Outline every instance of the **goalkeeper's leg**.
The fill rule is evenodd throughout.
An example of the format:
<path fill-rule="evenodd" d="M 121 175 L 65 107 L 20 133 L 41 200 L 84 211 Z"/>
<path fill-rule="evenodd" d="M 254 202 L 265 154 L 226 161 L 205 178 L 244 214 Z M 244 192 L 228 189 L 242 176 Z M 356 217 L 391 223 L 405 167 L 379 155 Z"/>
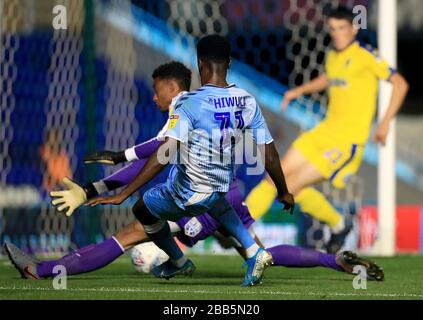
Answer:
<path fill-rule="evenodd" d="M 303 248 L 297 246 L 283 245 L 279 245 L 267 249 L 271 254 L 274 262 L 274 266 L 282 266 L 290 268 L 302 268 L 323 267 L 346 273 L 355 274 L 354 267 L 357 266 L 363 266 L 366 270 L 367 279 L 381 281 L 384 279 L 384 273 L 382 268 L 372 261 L 359 256 L 353 252 L 347 251 L 341 252 L 337 254 L 328 254 L 320 252 L 316 250 Z"/>
<path fill-rule="evenodd" d="M 111 263 L 120 256 L 127 250 L 140 243 L 149 241 L 148 237 L 144 231 L 143 227 L 138 221 L 134 221 L 120 230 L 115 236 L 98 244 L 92 244 L 76 250 L 65 256 L 57 260 L 45 261 L 37 264 L 36 271 L 40 278 L 47 278 L 52 276 L 53 268 L 57 265 L 63 265 L 66 269 L 68 275 L 74 275 L 93 271 L 101 268 Z"/>
<path fill-rule="evenodd" d="M 65 267 L 68 275 L 74 275 L 93 271 L 101 268 L 111 263 L 125 252 L 137 244 L 149 241 L 148 237 L 145 232 L 143 226 L 136 220 L 122 229 L 113 237 L 98 244 L 92 244 L 76 250 L 65 256 L 57 260 L 43 261 L 37 260 L 27 255 L 11 244 L 7 244 L 7 251 L 12 262 L 19 271 L 23 277 L 33 279 L 48 278 L 52 276 L 54 267 L 60 265 Z"/>
<path fill-rule="evenodd" d="M 271 254 L 273 261 L 272 267 L 282 266 L 289 268 L 307 268 L 322 267 L 334 270 L 335 271 L 353 274 L 355 266 L 363 266 L 366 270 L 367 278 L 371 280 L 381 281 L 384 280 L 384 273 L 382 268 L 371 260 L 361 257 L 354 253 L 349 251 L 341 252 L 337 254 L 327 254 L 316 250 L 304 248 L 298 246 L 286 245 L 278 245 L 265 249 Z M 231 243 L 243 258 L 247 260 L 245 249 L 231 237 L 223 237 L 227 243 Z M 249 231 L 251 235 L 259 246 L 265 248 L 256 234 L 252 226 L 250 226 Z"/>
<path fill-rule="evenodd" d="M 279 245 L 265 249 L 271 254 L 273 261 L 273 266 L 282 266 L 290 268 L 300 268 L 323 267 L 329 268 L 337 271 L 344 272 L 345 269 L 337 259 L 337 256 L 333 254 L 326 254 L 315 250 L 303 248 L 298 246 L 284 245 Z M 248 259 L 245 249 L 232 237 L 229 237 L 226 233 L 226 235 L 219 235 L 224 239 L 226 243 L 231 244 L 245 260 Z M 253 226 L 251 226 L 247 229 L 255 241 L 261 248 L 265 248 L 265 247 L 255 232 Z M 216 233 L 220 234 L 220 232 Z"/>

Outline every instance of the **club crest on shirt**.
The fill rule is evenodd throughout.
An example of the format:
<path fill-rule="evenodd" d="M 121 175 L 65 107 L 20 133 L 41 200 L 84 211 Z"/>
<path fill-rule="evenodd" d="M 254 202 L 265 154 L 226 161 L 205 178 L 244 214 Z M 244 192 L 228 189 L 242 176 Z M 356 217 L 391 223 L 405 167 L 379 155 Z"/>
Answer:
<path fill-rule="evenodd" d="M 345 68 L 348 68 L 349 67 L 351 63 L 351 59 L 347 59 L 345 64 Z"/>
<path fill-rule="evenodd" d="M 177 123 L 179 119 L 179 115 L 171 115 L 169 119 L 169 128 L 171 129 L 175 128 Z"/>
<path fill-rule="evenodd" d="M 330 81 L 329 82 L 331 87 L 337 87 L 346 88 L 348 87 L 348 83 L 345 79 L 337 78 L 332 78 L 328 80 Z"/>

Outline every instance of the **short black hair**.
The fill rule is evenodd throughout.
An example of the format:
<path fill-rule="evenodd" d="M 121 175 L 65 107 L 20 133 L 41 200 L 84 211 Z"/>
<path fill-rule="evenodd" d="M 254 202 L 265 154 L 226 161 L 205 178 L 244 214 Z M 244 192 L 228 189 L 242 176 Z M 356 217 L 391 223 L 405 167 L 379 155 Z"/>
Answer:
<path fill-rule="evenodd" d="M 215 34 L 202 37 L 199 41 L 197 45 L 197 56 L 198 58 L 209 62 L 221 64 L 225 63 L 229 64 L 230 60 L 231 52 L 231 45 L 229 41 L 225 37 Z"/>
<path fill-rule="evenodd" d="M 353 24 L 355 17 L 354 13 L 353 13 L 352 9 L 349 8 L 344 6 L 340 6 L 338 7 L 333 9 L 329 11 L 329 12 L 327 15 L 328 18 L 332 18 L 340 20 L 346 20 Z"/>
<path fill-rule="evenodd" d="M 175 80 L 178 84 L 182 90 L 189 91 L 191 86 L 191 70 L 181 63 L 176 61 L 172 61 L 161 65 L 154 70 L 152 74 L 153 79 L 159 78 L 164 79 Z"/>

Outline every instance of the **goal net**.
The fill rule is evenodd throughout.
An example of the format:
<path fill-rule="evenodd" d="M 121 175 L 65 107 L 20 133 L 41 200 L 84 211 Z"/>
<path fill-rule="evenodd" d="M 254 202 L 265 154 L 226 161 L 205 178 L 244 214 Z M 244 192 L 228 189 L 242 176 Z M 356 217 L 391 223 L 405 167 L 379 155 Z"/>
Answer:
<path fill-rule="evenodd" d="M 158 111 L 152 100 L 151 73 L 156 66 L 172 59 L 182 61 L 196 72 L 195 40 L 202 35 L 216 33 L 227 36 L 232 43 L 234 60 L 229 78 L 255 95 L 263 107 L 280 150 L 285 150 L 300 132 L 311 127 L 324 116 L 327 97 L 319 93 L 299 100 L 282 116 L 278 114 L 280 102 L 285 89 L 310 81 L 321 72 L 330 43 L 323 17 L 331 8 L 341 4 L 348 6 L 361 5 L 371 9 L 371 1 L 360 0 L 268 0 L 264 1 L 246 0 L 116 0 L 112 1 L 54 0 L 8 0 L 0 2 L 0 97 L 1 105 L 0 150 L 0 242 L 10 240 L 31 252 L 53 255 L 108 237 L 132 220 L 131 201 L 119 207 L 81 208 L 71 219 L 57 213 L 49 204 L 48 191 L 59 188 L 61 178 L 68 175 L 81 184 L 111 173 L 120 167 L 84 166 L 83 155 L 98 150 L 120 150 L 153 137 L 167 117 Z M 363 179 L 357 176 L 345 191 L 334 190 L 328 183 L 321 189 L 344 214 L 354 214 L 360 210 L 363 198 Z M 314 221 L 307 221 L 306 244 L 321 248 L 327 234 L 323 225 Z M 53 29 L 53 8 L 58 5 L 65 6 L 67 15 L 67 29 Z M 241 187 L 246 194 L 262 177 L 246 177 L 240 170 Z M 360 34 L 366 41 L 375 44 L 375 34 L 367 31 Z M 287 242 L 297 242 L 300 236 L 299 228 Z M 200 86 L 198 76 L 193 77 L 193 88 Z"/>

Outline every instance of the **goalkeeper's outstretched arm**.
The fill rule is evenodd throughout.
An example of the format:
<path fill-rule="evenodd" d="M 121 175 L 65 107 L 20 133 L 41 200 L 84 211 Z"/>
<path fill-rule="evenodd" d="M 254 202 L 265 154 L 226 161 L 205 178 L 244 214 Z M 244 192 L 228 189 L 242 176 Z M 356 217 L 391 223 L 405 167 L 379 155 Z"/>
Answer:
<path fill-rule="evenodd" d="M 129 184 L 137 175 L 142 169 L 145 165 L 148 159 L 141 159 L 132 162 L 119 170 L 104 178 L 98 181 L 86 184 L 84 187 L 89 193 L 88 196 L 88 200 L 96 196 L 109 192 L 125 186 Z"/>
<path fill-rule="evenodd" d="M 153 155 L 151 155 L 147 162 L 139 174 L 135 178 L 122 192 L 115 196 L 102 197 L 98 197 L 94 199 L 87 202 L 87 204 L 92 206 L 100 204 L 114 204 L 116 205 L 121 203 L 124 201 L 136 191 L 147 183 L 161 172 L 165 168 L 169 161 L 173 156 L 176 152 L 178 144 L 177 140 L 168 137 L 165 141 Z M 166 161 L 164 161 L 163 157 L 165 155 Z"/>
<path fill-rule="evenodd" d="M 85 158 L 86 162 L 97 162 L 111 164 L 115 164 L 128 161 L 133 161 L 132 163 L 99 181 L 87 183 L 83 187 L 68 178 L 64 178 L 62 182 L 65 185 L 66 189 L 58 191 L 54 191 L 49 194 L 52 198 L 51 204 L 56 207 L 59 212 L 64 212 L 67 216 L 71 216 L 73 212 L 87 201 L 92 199 L 102 194 L 119 188 L 128 185 L 135 178 L 145 165 L 148 159 L 144 158 L 154 153 L 160 145 L 160 142 L 156 137 L 144 143 L 140 144 L 121 152 L 114 152 L 108 151 L 98 152 Z"/>
<path fill-rule="evenodd" d="M 84 163 L 101 163 L 110 165 L 114 165 L 125 162 L 129 162 L 141 159 L 147 159 L 157 150 L 161 143 L 161 142 L 158 138 L 154 138 L 145 142 L 129 148 L 123 151 L 116 152 L 107 150 L 95 152 L 95 153 L 87 155 L 84 159 Z"/>
<path fill-rule="evenodd" d="M 72 215 L 74 211 L 86 202 L 102 194 L 119 188 L 125 186 L 135 179 L 135 178 L 145 165 L 148 159 L 142 159 L 133 162 L 125 167 L 101 180 L 81 186 L 68 178 L 64 178 L 62 182 L 68 188 L 58 191 L 54 191 L 49 194 L 53 198 L 51 202 L 60 212 L 65 212 L 67 216 Z"/>
<path fill-rule="evenodd" d="M 68 217 L 72 215 L 74 211 L 88 200 L 87 191 L 76 183 L 70 179 L 65 177 L 62 182 L 66 187 L 68 189 L 57 191 L 53 191 L 49 193 L 52 198 L 51 204 L 56 207 L 59 212 L 64 212 Z"/>
<path fill-rule="evenodd" d="M 115 190 L 128 184 L 133 180 L 142 169 L 151 155 L 159 148 L 161 142 L 157 137 L 120 152 L 102 151 L 89 155 L 84 158 L 85 163 L 91 163 L 96 162 L 116 165 L 116 164 L 129 161 L 132 163 L 112 174 L 98 181 L 89 183 L 83 187 L 87 192 L 88 199 L 90 199 L 104 193 Z"/>

